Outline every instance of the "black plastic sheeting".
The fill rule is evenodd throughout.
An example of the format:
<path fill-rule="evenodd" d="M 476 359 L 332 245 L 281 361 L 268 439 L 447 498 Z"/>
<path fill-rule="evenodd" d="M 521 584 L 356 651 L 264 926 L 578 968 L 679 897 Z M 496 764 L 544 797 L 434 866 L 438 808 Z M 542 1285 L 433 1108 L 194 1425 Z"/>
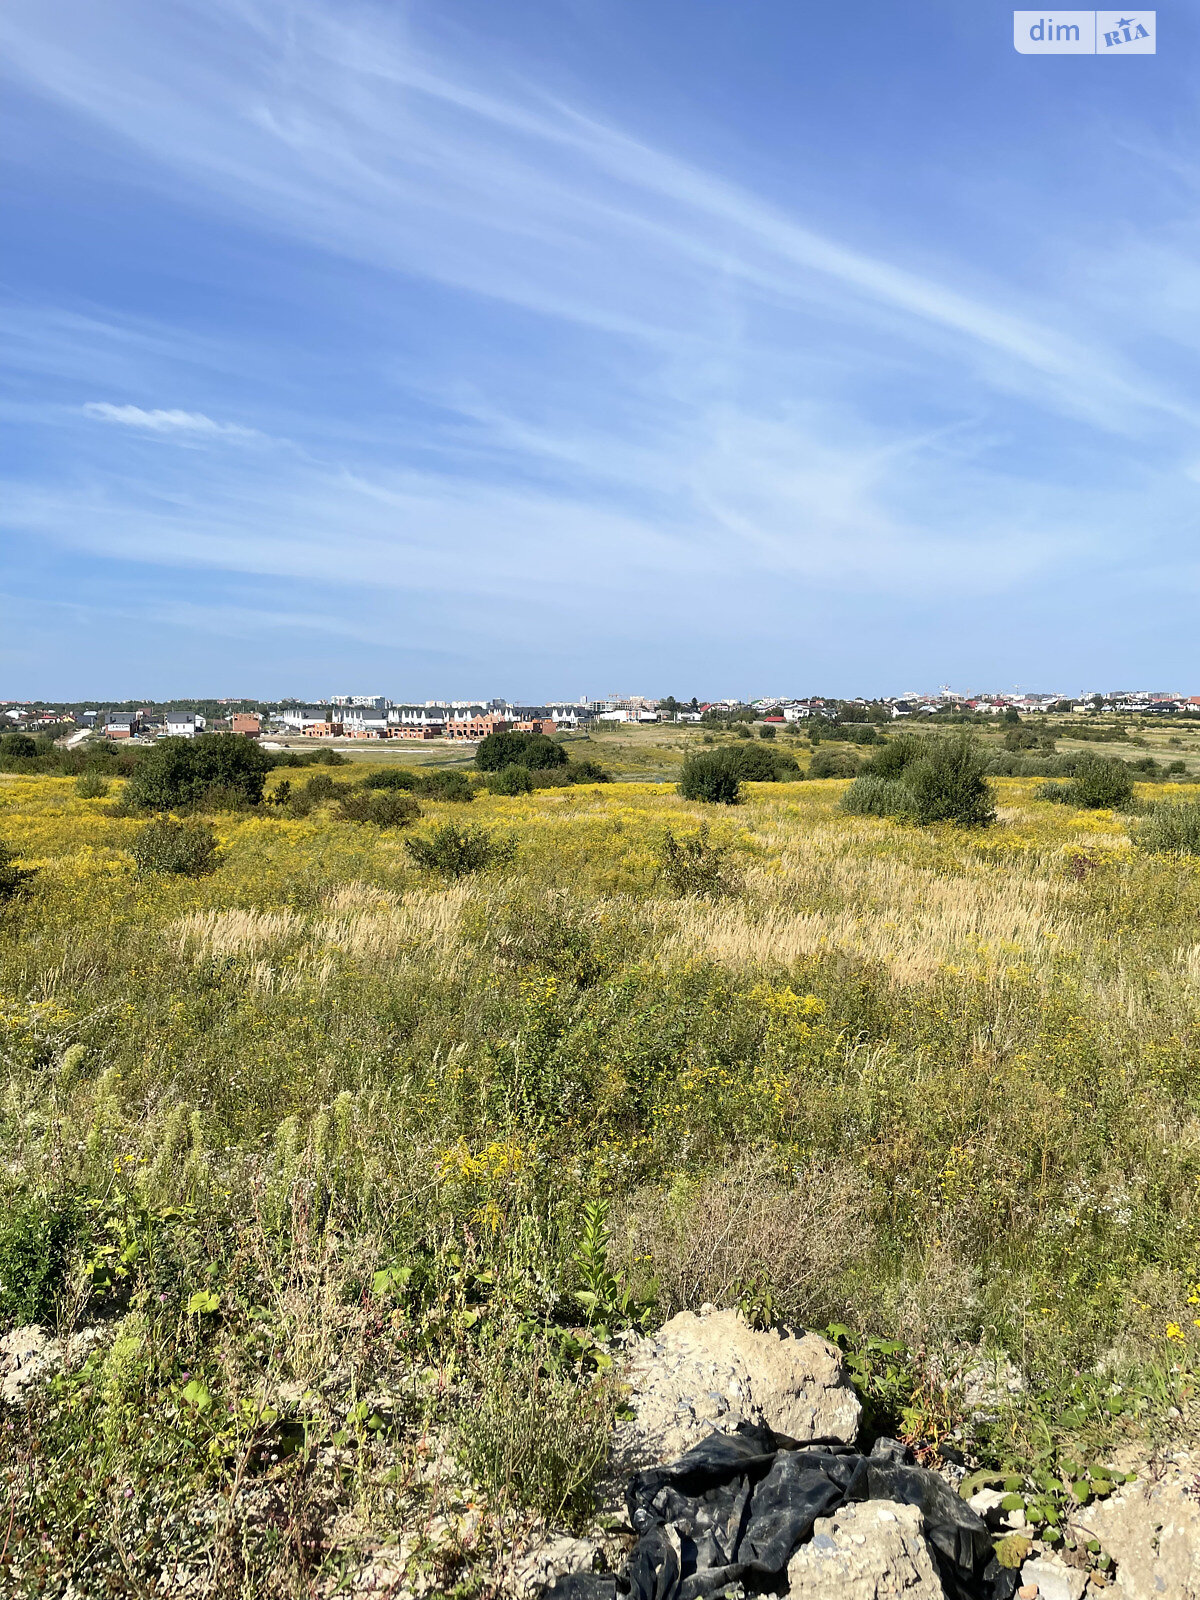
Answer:
<path fill-rule="evenodd" d="M 712 1434 L 671 1465 L 635 1473 L 625 1493 L 630 1520 L 638 1536 L 624 1577 L 580 1574 L 559 1579 L 544 1592 L 549 1600 L 709 1600 L 738 1585 L 747 1594 L 786 1593 L 787 1565 L 794 1552 L 811 1537 L 815 1521 L 854 1501 L 889 1500 L 920 1507 L 926 1536 L 948 1600 L 1011 1600 L 1019 1581 L 1018 1573 L 1000 1567 L 986 1525 L 936 1473 L 911 1463 L 907 1449 L 893 1440 L 879 1439 L 867 1457 L 848 1446 L 798 1444 L 744 1422 L 733 1435 Z"/>

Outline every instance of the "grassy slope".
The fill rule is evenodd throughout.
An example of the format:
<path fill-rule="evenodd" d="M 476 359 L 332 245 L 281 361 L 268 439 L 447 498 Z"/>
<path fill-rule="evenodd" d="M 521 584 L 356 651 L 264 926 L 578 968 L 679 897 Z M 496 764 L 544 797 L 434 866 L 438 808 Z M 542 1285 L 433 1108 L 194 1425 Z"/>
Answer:
<path fill-rule="evenodd" d="M 340 1482 L 362 1525 L 398 1514 L 388 1472 L 409 1472 L 430 1418 L 453 1424 L 455 1383 L 477 1395 L 473 1461 L 496 1478 L 496 1450 L 543 1506 L 569 1491 L 511 1443 L 514 1382 L 529 1336 L 591 1271 L 579 1256 L 581 1206 L 604 1203 L 622 1281 L 657 1286 L 658 1315 L 712 1298 L 819 1325 L 836 1320 L 917 1346 L 982 1339 L 1007 1349 L 1032 1378 L 1044 1418 L 1112 1391 L 1085 1378 L 1100 1362 L 1129 1391 L 1181 1384 L 1194 1344 L 1200 1127 L 1194 1044 L 1200 986 L 1200 867 L 1134 853 L 1121 819 L 1037 803 L 1032 780 L 1000 780 L 1001 825 L 976 837 L 841 815 L 839 782 L 752 786 L 745 806 L 713 817 L 664 786 L 635 782 L 424 809 L 516 834 L 521 846 L 513 872 L 449 887 L 420 878 L 400 838 L 317 814 L 303 821 L 217 817 L 226 862 L 211 879 L 138 881 L 126 851 L 138 824 L 76 797 L 69 780 L 0 777 L 0 835 L 38 875 L 0 924 L 0 1030 L 5 1066 L 0 1152 L 9 1205 L 82 1203 L 89 1254 L 108 1304 L 128 1310 L 122 1346 L 24 1434 L 0 1431 L 0 1469 L 33 1485 L 18 1530 L 54 1542 L 78 1510 L 99 1562 L 116 1559 L 111 1506 L 127 1489 L 143 1529 L 176 1513 L 165 1485 L 228 1485 L 282 1428 L 262 1407 L 307 1419 L 342 1466 Z M 675 900 L 656 883 L 655 837 L 707 821 L 732 850 L 743 892 L 718 903 Z M 238 1545 L 244 1569 L 267 1588 L 331 1557 L 298 1535 L 317 1467 L 305 1452 L 262 1467 L 286 1502 L 286 1533 Z M 612 767 L 679 759 L 640 731 L 581 745 Z M 392 1385 L 393 1401 L 373 1439 L 352 1423 L 360 1389 Z M 582 1450 L 589 1423 L 555 1390 L 563 1455 Z M 87 1293 L 71 1275 L 62 1311 L 83 1316 Z M 212 1313 L 185 1309 L 198 1288 L 223 1297 Z M 403 1275 L 382 1289 L 372 1273 L 391 1262 Z"/>

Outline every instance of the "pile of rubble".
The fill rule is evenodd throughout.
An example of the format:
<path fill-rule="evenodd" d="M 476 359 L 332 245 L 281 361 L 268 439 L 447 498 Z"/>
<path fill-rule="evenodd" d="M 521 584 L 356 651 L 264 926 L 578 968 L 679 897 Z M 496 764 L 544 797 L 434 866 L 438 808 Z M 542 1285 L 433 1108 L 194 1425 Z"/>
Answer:
<path fill-rule="evenodd" d="M 1078 1510 L 1071 1534 L 1085 1562 L 1087 1541 L 1095 1541 L 1112 1560 L 1105 1574 L 1027 1538 L 1008 1540 L 1005 1567 L 991 1555 L 994 1535 L 1007 1531 L 998 1499 L 987 1490 L 964 1503 L 946 1479 L 903 1461 L 901 1449 L 884 1440 L 868 1458 L 853 1452 L 861 1413 L 838 1350 L 818 1335 L 754 1331 L 736 1311 L 705 1310 L 680 1315 L 629 1351 L 626 1372 L 632 1417 L 618 1427 L 606 1504 L 611 1513 L 623 1497 L 627 1510 L 625 1559 L 617 1563 L 594 1542 L 562 1538 L 526 1553 L 515 1569 L 518 1589 L 563 1600 L 642 1600 L 701 1600 L 710 1594 L 768 1592 L 801 1600 L 1096 1600 L 1200 1600 L 1200 1478 L 1190 1457 L 1181 1456 L 1103 1502 Z M 792 1474 L 860 1475 L 822 1511 L 812 1500 L 816 1479 L 808 1478 L 809 1517 L 784 1516 L 805 1496 L 780 1494 L 777 1462 L 792 1457 Z M 758 1560 L 772 1530 L 793 1541 L 773 1569 Z M 748 1471 L 739 1471 L 738 1454 L 753 1460 Z"/>

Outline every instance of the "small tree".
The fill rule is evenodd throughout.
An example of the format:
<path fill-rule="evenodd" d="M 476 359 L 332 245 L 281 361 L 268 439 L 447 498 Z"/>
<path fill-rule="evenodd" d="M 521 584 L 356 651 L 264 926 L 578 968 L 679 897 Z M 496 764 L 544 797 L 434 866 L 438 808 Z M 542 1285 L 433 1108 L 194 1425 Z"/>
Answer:
<path fill-rule="evenodd" d="M 75 789 L 78 797 L 88 799 L 101 798 L 107 795 L 109 788 L 108 780 L 98 771 L 93 769 L 86 771 L 79 776 L 76 782 Z"/>
<path fill-rule="evenodd" d="M 777 735 L 777 731 L 774 725 L 765 725 L 760 729 L 759 734 L 760 739 L 770 741 L 775 740 Z"/>
<path fill-rule="evenodd" d="M 273 764 L 271 756 L 252 739 L 225 733 L 201 736 L 195 739 L 167 738 L 142 755 L 123 796 L 127 805 L 134 810 L 175 810 L 198 806 L 211 799 L 225 806 L 232 804 L 256 805 L 261 803 L 265 779 Z"/>
<path fill-rule="evenodd" d="M 968 736 L 935 741 L 921 760 L 911 765 L 904 773 L 903 785 L 913 796 L 913 816 L 919 823 L 951 822 L 963 827 L 987 826 L 996 819 L 992 790 L 984 776 L 988 759 Z"/>
<path fill-rule="evenodd" d="M 896 752 L 901 740 L 879 755 L 890 755 L 891 773 L 876 771 L 876 762 L 842 795 L 842 807 L 855 814 L 906 816 L 920 823 L 951 822 L 964 827 L 985 826 L 995 819 L 992 790 L 984 778 L 988 758 L 966 734 L 958 739 L 914 740 L 915 752 Z"/>
<path fill-rule="evenodd" d="M 811 779 L 854 777 L 859 769 L 858 759 L 853 751 L 841 746 L 823 746 L 815 751 L 809 765 L 806 776 Z"/>
<path fill-rule="evenodd" d="M 466 803 L 473 801 L 476 792 L 465 772 L 454 770 L 439 769 L 422 774 L 417 785 L 417 792 L 423 796 L 440 801 Z"/>
<path fill-rule="evenodd" d="M 405 848 L 413 862 L 420 868 L 434 872 L 446 879 L 457 879 L 493 866 L 507 864 L 514 859 L 517 847 L 515 840 L 495 835 L 480 827 L 461 827 L 447 822 L 427 837 L 405 839 Z"/>
<path fill-rule="evenodd" d="M 8 732 L 0 736 L 0 763 L 21 762 L 36 759 L 39 754 L 39 747 L 35 738 L 20 732 Z"/>
<path fill-rule="evenodd" d="M 1089 757 L 1081 760 L 1076 769 L 1074 780 L 1070 786 L 1072 803 L 1084 809 L 1118 809 L 1128 805 L 1133 796 L 1134 778 L 1125 763 L 1116 758 L 1102 759 Z"/>
<path fill-rule="evenodd" d="M 569 761 L 565 747 L 543 733 L 506 731 L 487 734 L 476 750 L 475 765 L 480 771 L 495 772 L 514 764 L 537 770 L 563 766 Z"/>
<path fill-rule="evenodd" d="M 783 750 L 764 748 L 759 744 L 740 744 L 729 748 L 724 753 L 725 757 L 733 766 L 740 780 L 762 782 L 782 781 L 799 775 L 799 768 L 794 756 Z"/>
<path fill-rule="evenodd" d="M 577 784 L 606 783 L 611 781 L 610 774 L 594 759 L 587 758 L 568 763 L 566 775 L 570 783 Z"/>
<path fill-rule="evenodd" d="M 733 751 L 716 750 L 712 752 L 690 753 L 685 757 L 678 786 L 678 792 L 684 799 L 717 804 L 733 805 L 741 802 L 741 782 L 736 763 L 732 758 Z"/>
<path fill-rule="evenodd" d="M 198 877 L 212 873 L 220 862 L 212 826 L 195 819 L 176 820 L 168 816 L 161 816 L 147 823 L 134 839 L 131 850 L 140 875 L 165 874 Z"/>
<path fill-rule="evenodd" d="M 890 779 L 898 778 L 913 764 L 922 758 L 927 748 L 927 741 L 917 735 L 906 733 L 888 742 L 874 754 L 867 769 L 872 775 Z"/>

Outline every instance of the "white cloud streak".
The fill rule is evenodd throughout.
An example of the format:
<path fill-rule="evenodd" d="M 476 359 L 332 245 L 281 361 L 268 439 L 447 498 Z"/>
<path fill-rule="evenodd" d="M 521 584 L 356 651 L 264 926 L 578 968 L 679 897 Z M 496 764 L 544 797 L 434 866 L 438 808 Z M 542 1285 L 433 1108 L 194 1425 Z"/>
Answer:
<path fill-rule="evenodd" d="M 1071 335 L 1075 308 L 1063 301 L 1052 320 L 1024 313 L 999 283 L 957 286 L 953 264 L 937 275 L 871 255 L 583 109 L 510 76 L 507 96 L 476 87 L 476 64 L 439 62 L 382 12 L 297 0 L 283 13 L 242 0 L 182 0 L 168 11 L 140 0 L 118 0 L 100 17 L 84 0 L 62 0 L 53 30 L 36 0 L 11 0 L 0 21 L 13 71 L 127 139 L 165 170 L 184 172 L 229 207 L 337 253 L 411 272 L 592 328 L 674 348 L 702 342 L 718 285 L 802 315 L 834 313 L 964 363 L 974 380 L 1116 431 L 1137 427 L 1148 412 L 1195 426 L 1200 413 L 1167 386 L 1131 369 L 1090 330 Z M 215 40 L 210 53 L 193 45 L 208 33 Z"/>
<path fill-rule="evenodd" d="M 233 439 L 257 439 L 262 437 L 257 431 L 234 424 L 218 422 L 203 414 L 176 409 L 157 409 L 147 410 L 132 404 L 121 405 L 108 402 L 86 402 L 81 409 L 90 418 L 158 434 L 171 435 L 184 434 Z"/>
<path fill-rule="evenodd" d="M 27 360 L 73 391 L 62 471 L 9 491 L 9 525 L 27 536 L 126 562 L 314 585 L 337 627 L 350 631 L 358 597 L 381 591 L 429 606 L 448 593 L 497 633 L 554 609 L 582 625 L 605 615 L 645 629 L 674 605 L 715 635 L 748 611 L 728 581 L 731 572 L 797 597 L 860 591 L 952 600 L 1001 595 L 1086 565 L 1095 574 L 1141 558 L 1128 530 L 1183 525 L 1195 490 L 1179 465 L 1200 414 L 1176 392 L 1167 368 L 1127 358 L 1108 335 L 1122 283 L 1030 294 L 996 268 L 939 257 L 895 224 L 889 247 L 861 248 L 827 222 L 764 197 L 504 68 L 416 45 L 393 11 L 300 0 L 281 8 L 248 0 L 56 1 L 53 27 L 36 0 L 10 0 L 0 16 L 10 73 L 128 144 L 145 185 L 261 232 L 376 268 L 390 288 L 362 316 L 361 346 L 349 353 L 378 402 L 357 430 L 314 403 L 305 451 L 207 451 L 203 478 L 178 465 L 185 452 L 138 448 L 139 435 L 194 444 L 291 436 L 242 402 L 238 378 L 270 365 L 259 345 L 78 313 L 28 319 Z M 416 276 L 469 294 L 472 315 L 492 331 L 517 307 L 539 338 L 502 349 L 491 383 L 476 352 L 457 353 L 449 315 L 437 350 L 415 361 L 392 308 Z M 136 402 L 165 397 L 260 421 L 264 431 L 213 419 L 208 409 L 155 409 Z M 410 402 L 403 429 L 385 419 L 398 391 Z M 79 403 L 90 388 L 121 398 Z"/>

